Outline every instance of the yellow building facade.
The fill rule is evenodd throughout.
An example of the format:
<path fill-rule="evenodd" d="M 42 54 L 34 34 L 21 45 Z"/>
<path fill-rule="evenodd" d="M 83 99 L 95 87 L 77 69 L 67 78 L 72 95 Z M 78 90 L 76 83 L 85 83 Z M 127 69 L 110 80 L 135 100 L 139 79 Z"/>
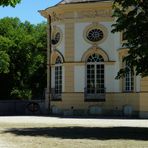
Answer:
<path fill-rule="evenodd" d="M 112 27 L 116 20 L 112 17 L 112 1 L 108 0 L 64 0 L 54 6 L 40 11 L 41 15 L 47 18 L 48 24 L 47 28 L 48 32 L 47 67 L 47 83 L 46 104 L 46 108 L 51 110 L 52 114 L 77 115 L 107 115 L 132 116 L 137 116 L 143 118 L 148 118 L 148 78 L 143 79 L 139 76 L 134 76 L 129 72 L 124 79 L 117 80 L 115 78 L 120 68 L 127 65 L 121 61 L 125 55 L 126 56 L 128 49 L 122 48 L 123 39 L 122 38 L 122 33 L 111 33 Z"/>

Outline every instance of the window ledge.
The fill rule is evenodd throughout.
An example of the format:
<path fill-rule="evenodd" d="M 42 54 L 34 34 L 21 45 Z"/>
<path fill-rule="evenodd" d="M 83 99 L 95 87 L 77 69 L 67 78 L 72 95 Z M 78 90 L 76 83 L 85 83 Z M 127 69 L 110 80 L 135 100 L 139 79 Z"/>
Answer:
<path fill-rule="evenodd" d="M 83 101 L 88 102 L 105 102 L 105 99 L 86 99 Z"/>
<path fill-rule="evenodd" d="M 134 91 L 123 91 L 123 93 L 134 93 Z"/>
<path fill-rule="evenodd" d="M 62 101 L 62 99 L 51 99 L 51 101 L 56 101 L 54 102 L 61 101 Z"/>

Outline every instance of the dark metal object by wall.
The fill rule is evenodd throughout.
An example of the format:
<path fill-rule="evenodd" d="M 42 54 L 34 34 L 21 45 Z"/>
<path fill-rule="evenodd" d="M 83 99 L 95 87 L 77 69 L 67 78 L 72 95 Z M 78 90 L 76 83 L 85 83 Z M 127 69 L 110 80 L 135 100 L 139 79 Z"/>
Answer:
<path fill-rule="evenodd" d="M 45 101 L 43 100 L 35 100 L 31 101 L 23 100 L 7 100 L 5 101 L 0 101 L 0 114 L 1 116 L 12 115 L 44 115 L 46 114 L 45 107 Z"/>

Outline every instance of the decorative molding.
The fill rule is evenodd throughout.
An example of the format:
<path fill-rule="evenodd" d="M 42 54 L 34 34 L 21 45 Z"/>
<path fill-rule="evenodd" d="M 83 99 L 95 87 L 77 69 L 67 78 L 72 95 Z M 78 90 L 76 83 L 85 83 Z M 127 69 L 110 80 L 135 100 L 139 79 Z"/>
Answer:
<path fill-rule="evenodd" d="M 68 61 L 73 61 L 74 59 L 74 52 L 75 52 L 74 50 L 75 46 L 74 48 L 75 44 L 74 45 L 75 41 L 75 37 L 74 39 L 75 33 L 74 35 L 75 31 L 75 28 L 74 23 L 65 23 L 65 51 L 64 56 L 65 54 L 65 60 Z"/>
<path fill-rule="evenodd" d="M 51 31 L 52 32 L 51 35 L 51 40 L 54 40 L 57 33 L 61 34 L 60 35 L 59 41 L 55 44 L 52 44 L 52 48 L 53 50 L 57 48 L 57 46 L 61 43 L 63 38 L 63 34 L 62 30 L 58 27 L 54 25 L 53 24 Z"/>
<path fill-rule="evenodd" d="M 104 17 L 102 18 L 106 17 L 109 18 L 107 17 L 112 17 L 112 11 L 111 9 L 107 10 L 106 9 L 103 9 L 99 10 L 92 10 L 72 12 L 60 13 L 56 13 L 54 10 L 51 14 L 52 23 L 53 22 L 65 20 L 74 19 L 74 20 L 81 19 L 92 18 L 92 19 L 100 17 Z"/>
<path fill-rule="evenodd" d="M 56 49 L 53 51 L 52 50 L 51 57 L 51 65 L 54 65 L 55 63 L 55 61 L 58 56 L 62 59 L 62 63 L 64 63 L 65 59 L 64 61 L 64 57 L 61 52 Z"/>
<path fill-rule="evenodd" d="M 104 58 L 104 62 L 109 62 L 110 61 L 109 58 L 108 54 L 102 49 L 99 47 L 94 46 L 90 48 L 83 54 L 83 55 L 81 59 L 82 62 L 85 62 L 90 55 L 94 53 L 98 53 L 99 54 Z"/>
<path fill-rule="evenodd" d="M 104 17 L 112 17 L 112 10 L 100 9 L 102 10 L 96 10 L 82 11 L 79 12 L 78 15 L 79 18 L 91 18 Z"/>
<path fill-rule="evenodd" d="M 83 37 L 85 41 L 93 45 L 93 46 L 97 46 L 97 45 L 102 43 L 106 40 L 108 36 L 108 32 L 107 28 L 103 25 L 96 22 L 94 22 L 92 23 L 85 28 L 83 33 Z M 94 29 L 98 29 L 102 31 L 103 33 L 103 38 L 95 42 L 92 41 L 87 38 L 87 35 L 89 31 L 93 30 Z"/>
<path fill-rule="evenodd" d="M 53 11 L 51 15 L 52 22 L 57 21 L 61 21 L 63 19 L 61 14 L 57 14 L 57 13 Z"/>

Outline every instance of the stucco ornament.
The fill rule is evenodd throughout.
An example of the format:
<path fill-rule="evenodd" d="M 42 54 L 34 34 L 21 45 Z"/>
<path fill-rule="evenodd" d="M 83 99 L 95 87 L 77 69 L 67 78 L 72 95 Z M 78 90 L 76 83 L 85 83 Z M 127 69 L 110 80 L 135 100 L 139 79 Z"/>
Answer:
<path fill-rule="evenodd" d="M 51 39 L 52 43 L 53 46 L 58 46 L 60 43 L 62 39 L 62 32 L 60 28 L 56 26 L 53 26 L 52 29 L 52 41 Z"/>
<path fill-rule="evenodd" d="M 96 45 L 103 42 L 103 40 L 104 42 L 107 36 L 107 28 L 106 30 L 105 26 L 102 25 L 98 23 L 93 22 L 95 23 L 93 23 L 85 28 L 84 33 L 83 35 L 85 40 L 89 43 L 95 45 Z"/>
<path fill-rule="evenodd" d="M 96 42 L 100 41 L 103 37 L 103 31 L 97 28 L 92 28 L 94 29 L 88 30 L 87 35 L 87 39 L 91 41 L 92 42 Z"/>

